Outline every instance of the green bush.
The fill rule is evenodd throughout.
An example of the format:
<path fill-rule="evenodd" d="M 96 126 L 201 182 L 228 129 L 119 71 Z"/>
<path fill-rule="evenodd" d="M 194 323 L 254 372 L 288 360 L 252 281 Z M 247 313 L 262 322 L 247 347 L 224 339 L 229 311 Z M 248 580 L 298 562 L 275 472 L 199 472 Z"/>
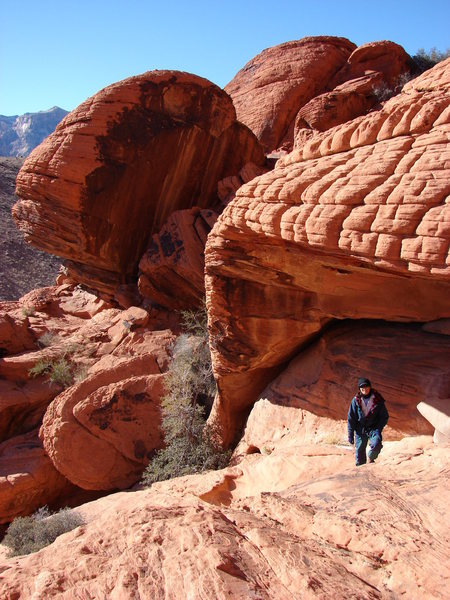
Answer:
<path fill-rule="evenodd" d="M 2 543 L 9 548 L 9 557 L 18 556 L 35 552 L 52 543 L 58 537 L 64 533 L 70 531 L 83 524 L 83 519 L 69 508 L 62 509 L 56 513 L 51 514 L 47 507 L 43 507 L 30 516 L 15 518 L 8 528 Z"/>
<path fill-rule="evenodd" d="M 48 331 L 48 332 L 44 333 L 38 340 L 38 346 L 41 348 L 49 347 L 59 342 L 59 336 L 56 334 L 52 333 Z"/>
<path fill-rule="evenodd" d="M 36 307 L 33 305 L 26 305 L 28 306 L 24 306 L 21 308 L 21 312 L 24 317 L 34 316 L 36 312 Z"/>
<path fill-rule="evenodd" d="M 48 381 L 64 388 L 66 388 L 85 379 L 88 374 L 88 368 L 84 365 L 78 365 L 73 362 L 72 357 L 73 354 L 80 351 L 80 344 L 73 344 L 63 348 L 58 356 L 53 358 L 43 358 L 36 362 L 34 366 L 28 371 L 29 377 L 37 377 L 43 375 L 47 375 Z M 50 337 L 45 339 L 44 343 L 55 339 Z"/>
<path fill-rule="evenodd" d="M 210 429 L 204 423 L 211 407 L 216 389 L 212 368 L 208 340 L 206 310 L 197 312 L 183 311 L 182 318 L 184 333 L 179 336 L 173 349 L 172 359 L 165 383 L 167 394 L 162 402 L 162 428 L 164 433 L 165 447 L 157 452 L 143 474 L 143 483 L 147 485 L 160 481 L 187 474 L 225 467 L 231 454 L 223 451 L 214 443 L 214 437 Z"/>
<path fill-rule="evenodd" d="M 39 361 L 35 363 L 35 364 L 28 372 L 29 376 L 33 377 L 37 377 L 41 375 L 47 374 L 51 368 L 52 363 L 53 362 L 48 359 L 40 359 Z"/>

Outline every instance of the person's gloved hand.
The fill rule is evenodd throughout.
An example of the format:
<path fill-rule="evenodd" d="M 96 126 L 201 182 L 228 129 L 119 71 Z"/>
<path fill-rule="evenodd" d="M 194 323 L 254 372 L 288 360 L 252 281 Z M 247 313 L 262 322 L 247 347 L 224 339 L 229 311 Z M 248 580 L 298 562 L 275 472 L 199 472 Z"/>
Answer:
<path fill-rule="evenodd" d="M 349 436 L 348 439 L 348 443 L 351 445 L 355 444 L 354 443 L 354 436 Z"/>

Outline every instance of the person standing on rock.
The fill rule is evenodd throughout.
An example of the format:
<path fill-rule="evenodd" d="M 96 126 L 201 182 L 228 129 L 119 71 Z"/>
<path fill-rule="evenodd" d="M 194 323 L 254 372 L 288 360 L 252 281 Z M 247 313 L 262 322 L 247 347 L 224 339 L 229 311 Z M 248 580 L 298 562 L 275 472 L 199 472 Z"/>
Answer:
<path fill-rule="evenodd" d="M 355 444 L 356 467 L 367 463 L 366 452 L 367 445 L 369 441 L 368 459 L 372 464 L 378 456 L 382 448 L 382 431 L 388 421 L 389 415 L 385 405 L 385 401 L 381 394 L 371 387 L 371 382 L 366 378 L 358 378 L 358 385 L 359 390 L 352 400 L 350 406 L 348 414 L 348 440 L 351 445 Z"/>

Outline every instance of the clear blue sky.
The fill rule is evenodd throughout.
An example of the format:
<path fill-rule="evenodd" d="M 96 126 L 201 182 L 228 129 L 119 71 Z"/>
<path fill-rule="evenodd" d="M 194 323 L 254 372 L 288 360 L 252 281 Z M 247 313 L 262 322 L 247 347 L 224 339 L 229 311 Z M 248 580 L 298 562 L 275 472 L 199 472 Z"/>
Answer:
<path fill-rule="evenodd" d="M 446 50 L 450 45 L 450 0 L 383 0 L 367 3 L 363 0 L 226 0 L 222 2 L 215 0 L 120 0 L 8 0 L 1 5 L 0 68 L 0 115 L 12 115 L 48 109 L 55 105 L 70 110 L 103 87 L 126 77 L 154 69 L 180 69 L 201 75 L 223 87 L 246 62 L 265 48 L 309 35 L 333 35 L 346 37 L 358 45 L 371 41 L 389 39 L 402 45 L 412 55 L 420 48 Z"/>

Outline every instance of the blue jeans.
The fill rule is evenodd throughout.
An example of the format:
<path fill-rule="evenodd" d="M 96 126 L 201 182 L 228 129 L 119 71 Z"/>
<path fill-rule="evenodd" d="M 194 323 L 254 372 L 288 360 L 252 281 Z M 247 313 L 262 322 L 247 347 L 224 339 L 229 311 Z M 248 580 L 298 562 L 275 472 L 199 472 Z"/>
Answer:
<path fill-rule="evenodd" d="M 372 430 L 359 434 L 355 433 L 355 450 L 356 466 L 364 465 L 367 461 L 366 454 L 366 448 L 368 443 L 370 441 L 368 455 L 370 462 L 373 462 L 378 456 L 382 448 L 382 438 L 379 430 Z"/>

